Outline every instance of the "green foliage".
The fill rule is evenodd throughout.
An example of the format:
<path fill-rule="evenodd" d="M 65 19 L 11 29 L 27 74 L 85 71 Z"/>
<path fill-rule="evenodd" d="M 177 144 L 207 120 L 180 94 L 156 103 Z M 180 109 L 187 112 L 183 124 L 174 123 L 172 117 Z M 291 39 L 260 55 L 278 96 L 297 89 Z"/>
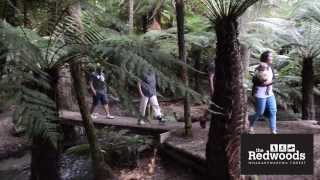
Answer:
<path fill-rule="evenodd" d="M 186 19 L 185 25 L 187 30 L 193 32 L 206 32 L 210 31 L 211 28 L 212 30 L 212 25 L 208 19 L 200 15 L 189 15 L 191 16 L 187 16 Z"/>
<path fill-rule="evenodd" d="M 259 0 L 225 0 L 223 1 L 219 0 L 201 0 L 201 1 L 206 8 L 207 16 L 213 24 L 215 24 L 221 20 L 226 17 L 230 17 L 237 18 L 241 16 L 247 9 L 258 1 Z"/>
<path fill-rule="evenodd" d="M 83 59 L 85 63 L 100 63 L 111 75 L 111 89 L 117 89 L 115 94 L 120 96 L 122 104 L 133 111 L 135 109 L 132 103 L 132 92 L 128 92 L 126 89 L 122 89 L 124 81 L 119 81 L 119 77 L 127 80 L 126 85 L 135 85 L 140 78 L 143 71 L 147 68 L 153 69 L 158 77 L 157 81 L 161 91 L 163 92 L 168 90 L 178 95 L 188 91 L 194 96 L 201 96 L 191 89 L 185 87 L 179 77 L 180 68 L 185 65 L 179 61 L 177 61 L 173 55 L 159 49 L 159 45 L 144 38 L 144 36 L 138 37 L 122 35 L 114 26 L 110 26 L 104 23 L 104 13 L 99 8 L 95 8 L 90 5 L 84 5 L 85 9 L 82 14 L 83 26 L 83 34 L 78 23 L 73 17 L 65 16 L 57 22 L 52 32 L 49 37 L 40 37 L 33 31 L 25 29 L 21 35 L 23 36 L 33 49 L 29 51 L 32 55 L 33 52 L 37 54 L 36 58 L 24 55 L 25 61 L 30 61 L 27 66 L 35 66 L 27 72 L 29 72 L 43 75 L 46 79 L 48 90 L 53 85 L 52 80 L 52 74 L 47 74 L 59 69 L 63 64 Z M 199 44 L 206 42 L 204 37 Z M 24 63 L 22 69 L 27 67 Z M 187 66 L 191 71 L 193 67 Z M 25 31 L 31 31 L 26 33 Z"/>
<path fill-rule="evenodd" d="M 105 160 L 114 165 L 121 165 L 130 166 L 135 164 L 139 159 L 141 154 L 147 150 L 151 149 L 153 145 L 152 137 L 136 135 L 129 134 L 127 130 L 121 130 L 117 131 L 112 128 L 104 128 L 98 132 L 98 140 L 105 157 Z M 82 145 L 77 145 L 70 148 L 66 150 L 66 154 L 73 154 L 82 156 L 83 155 L 89 155 L 89 144 L 80 144 Z"/>
<path fill-rule="evenodd" d="M 4 95 L 5 100 L 15 104 L 16 108 L 13 119 L 17 125 L 22 125 L 26 130 L 30 137 L 42 137 L 48 139 L 53 145 L 57 146 L 57 142 L 59 137 L 58 122 L 58 113 L 55 100 L 53 96 L 51 96 L 53 91 L 52 82 L 53 80 L 49 73 L 51 72 L 47 68 L 47 64 L 44 59 L 40 49 L 21 36 L 20 32 L 11 27 L 6 24 L 1 24 L 0 33 L 1 41 L 8 49 L 7 53 L 5 54 L 8 65 L 8 70 L 1 80 L 0 93 Z M 24 33 L 33 34 L 24 30 L 23 30 Z"/>

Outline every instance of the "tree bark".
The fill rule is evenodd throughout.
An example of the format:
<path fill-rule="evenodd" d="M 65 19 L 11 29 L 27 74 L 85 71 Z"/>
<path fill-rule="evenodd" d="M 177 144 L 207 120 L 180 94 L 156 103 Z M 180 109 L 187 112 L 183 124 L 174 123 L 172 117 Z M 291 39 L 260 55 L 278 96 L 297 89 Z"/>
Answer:
<path fill-rule="evenodd" d="M 76 89 L 76 96 L 83 121 L 83 125 L 85 129 L 88 142 L 90 146 L 90 152 L 92 160 L 93 165 L 94 177 L 95 180 L 99 180 L 114 179 L 111 169 L 104 161 L 104 157 L 101 151 L 101 149 L 97 141 L 97 139 L 94 125 L 91 118 L 87 104 L 85 99 L 86 95 L 86 84 L 85 77 L 84 73 L 82 69 L 81 61 L 75 59 L 70 65 L 74 88 Z M 68 10 L 68 14 L 73 17 L 79 26 L 80 32 L 83 32 L 82 22 L 80 16 L 81 9 L 79 0 L 75 2 L 75 3 L 69 6 Z"/>
<path fill-rule="evenodd" d="M 244 44 L 240 44 L 240 50 L 242 66 L 242 73 L 243 77 L 246 77 L 248 72 L 247 71 L 247 70 L 249 66 L 249 62 L 251 53 L 249 48 L 248 46 Z M 242 108 L 243 108 L 244 116 L 243 126 L 243 130 L 244 130 L 248 129 L 249 123 L 248 119 L 247 106 L 248 97 L 247 99 L 247 93 L 244 87 L 243 92 L 243 96 L 244 96 Z"/>
<path fill-rule="evenodd" d="M 128 20 L 129 28 L 129 32 L 130 34 L 133 33 L 134 27 L 134 0 L 129 0 L 129 22 Z"/>
<path fill-rule="evenodd" d="M 104 158 L 98 143 L 97 140 L 95 129 L 94 125 L 90 116 L 89 110 L 87 104 L 85 100 L 86 92 L 85 94 L 86 84 L 83 72 L 80 63 L 72 63 L 71 66 L 71 72 L 73 79 L 73 83 L 76 90 L 77 88 L 76 94 L 81 114 L 83 121 L 83 125 L 85 129 L 88 142 L 89 142 L 90 148 L 90 152 L 93 164 L 94 175 L 94 179 L 97 180 L 101 180 L 112 179 L 114 178 L 110 167 L 104 162 Z"/>
<path fill-rule="evenodd" d="M 304 120 L 311 120 L 315 117 L 313 117 L 314 112 L 313 105 L 314 95 L 313 97 L 314 79 L 313 62 L 313 58 L 305 58 L 303 59 L 302 76 L 302 118 Z"/>
<path fill-rule="evenodd" d="M 240 138 L 244 117 L 244 108 L 242 108 L 244 100 L 244 93 L 242 67 L 238 37 L 238 24 L 236 19 L 231 17 L 226 17 L 218 21 L 215 27 L 217 38 L 217 58 L 215 62 L 215 89 L 212 101 L 220 107 L 212 105 L 211 108 L 213 111 L 223 113 L 221 114 L 213 114 L 212 117 L 209 131 L 209 135 L 206 150 L 206 155 L 208 175 L 208 179 L 221 179 L 225 180 L 232 179 L 240 179 Z"/>
<path fill-rule="evenodd" d="M 187 59 L 185 47 L 184 32 L 184 1 L 182 0 L 176 0 L 176 8 L 177 28 L 178 39 L 179 55 L 179 59 L 186 64 L 187 64 Z M 185 129 L 185 133 L 187 136 L 191 136 L 192 134 L 191 110 L 190 107 L 190 99 L 189 94 L 186 90 L 184 100 L 184 113 Z M 189 84 L 188 71 L 186 67 L 182 67 L 182 78 L 184 82 L 186 87 L 189 87 Z"/>
<path fill-rule="evenodd" d="M 1 81 L 2 77 L 5 73 L 5 65 L 6 67 L 7 56 L 3 56 L 8 52 L 7 46 L 6 48 L 5 46 L 1 41 L 0 43 L 0 79 Z"/>
<path fill-rule="evenodd" d="M 202 51 L 200 49 L 198 50 L 199 49 L 195 50 L 193 54 L 193 58 L 194 62 L 195 62 L 194 67 L 196 70 L 200 71 L 200 63 L 201 53 Z M 194 81 L 195 90 L 200 93 L 203 93 L 201 92 L 200 83 L 201 85 L 200 73 L 196 72 L 195 71 L 194 79 L 195 83 Z"/>
<path fill-rule="evenodd" d="M 74 96 L 74 90 L 72 82 L 70 70 L 69 66 L 65 65 L 58 71 L 59 76 L 58 83 L 58 89 L 59 94 L 58 96 L 59 108 L 60 110 L 64 110 L 75 111 L 76 110 L 75 106 L 76 102 L 76 100 Z"/>
<path fill-rule="evenodd" d="M 320 109 L 320 95 L 315 95 L 314 98 L 314 108 L 316 109 Z M 315 115 L 314 115 L 316 120 L 318 121 L 318 125 L 320 125 L 320 111 L 315 111 Z"/>

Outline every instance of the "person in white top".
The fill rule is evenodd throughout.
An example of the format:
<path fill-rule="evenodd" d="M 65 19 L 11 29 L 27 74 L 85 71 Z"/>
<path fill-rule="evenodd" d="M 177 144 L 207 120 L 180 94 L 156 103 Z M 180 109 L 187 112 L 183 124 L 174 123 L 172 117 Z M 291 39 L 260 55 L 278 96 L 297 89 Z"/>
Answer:
<path fill-rule="evenodd" d="M 276 114 L 277 110 L 276 99 L 272 89 L 272 85 L 275 78 L 274 71 L 271 65 L 272 65 L 272 53 L 269 51 L 267 51 L 261 54 L 260 61 L 266 64 L 260 64 L 260 65 L 257 69 L 257 73 L 254 75 L 253 80 L 252 79 L 253 83 L 252 93 L 255 97 L 256 101 L 256 111 L 254 115 L 249 118 L 250 123 L 249 132 L 250 133 L 254 133 L 254 124 L 257 119 L 264 114 L 265 109 L 269 110 L 268 116 L 269 122 L 269 126 L 272 134 L 277 134 L 276 121 Z M 263 75 L 261 72 L 258 71 L 263 71 Z M 264 67 L 261 66 L 266 66 Z"/>

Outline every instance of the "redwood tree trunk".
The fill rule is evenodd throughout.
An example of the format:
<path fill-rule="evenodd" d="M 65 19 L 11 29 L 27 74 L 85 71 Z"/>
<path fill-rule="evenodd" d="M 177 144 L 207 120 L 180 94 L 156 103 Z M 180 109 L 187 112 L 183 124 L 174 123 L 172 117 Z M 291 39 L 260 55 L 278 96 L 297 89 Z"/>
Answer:
<path fill-rule="evenodd" d="M 78 103 L 83 122 L 83 125 L 85 129 L 86 135 L 90 148 L 90 153 L 91 155 L 94 174 L 94 180 L 103 180 L 114 179 L 111 169 L 104 161 L 104 157 L 98 144 L 94 125 L 91 118 L 88 106 L 85 99 L 86 95 L 86 84 L 84 71 L 82 69 L 81 61 L 75 59 L 70 65 L 71 73 L 73 80 L 73 84 L 76 91 L 76 96 Z M 83 28 L 82 23 L 80 16 L 81 10 L 80 3 L 81 2 L 77 1 L 69 6 L 68 11 L 68 15 L 72 16 L 75 20 L 79 27 L 79 32 L 83 32 Z M 82 36 L 79 33 L 78 36 Z"/>
<path fill-rule="evenodd" d="M 182 0 L 176 0 L 176 8 L 177 28 L 178 39 L 179 55 L 179 59 L 186 64 L 187 64 L 187 60 L 185 47 L 184 32 L 184 1 Z M 188 136 L 192 135 L 192 128 L 190 104 L 190 99 L 189 94 L 186 90 L 184 100 L 184 112 L 185 130 L 185 134 Z M 189 86 L 188 72 L 186 67 L 182 67 L 182 77 L 184 81 L 186 87 L 190 87 Z"/>
<path fill-rule="evenodd" d="M 303 60 L 302 79 L 302 97 L 303 95 L 302 102 L 302 119 L 305 120 L 312 120 L 313 118 L 313 98 L 314 98 L 313 94 L 314 80 L 313 63 L 313 59 L 311 58 L 304 58 Z"/>
<path fill-rule="evenodd" d="M 242 108 L 244 98 L 243 83 L 243 75 L 241 69 L 242 68 L 238 37 L 238 24 L 236 19 L 230 17 L 218 21 L 215 27 L 217 38 L 217 54 L 215 74 L 216 79 L 214 89 L 215 89 L 212 101 L 221 108 L 212 105 L 211 109 L 215 111 L 223 114 L 213 114 L 212 117 L 209 131 L 209 135 L 206 150 L 206 155 L 208 175 L 208 179 L 221 179 L 225 180 L 232 179 L 239 179 L 240 175 L 240 135 L 242 130 L 244 117 L 244 108 Z"/>

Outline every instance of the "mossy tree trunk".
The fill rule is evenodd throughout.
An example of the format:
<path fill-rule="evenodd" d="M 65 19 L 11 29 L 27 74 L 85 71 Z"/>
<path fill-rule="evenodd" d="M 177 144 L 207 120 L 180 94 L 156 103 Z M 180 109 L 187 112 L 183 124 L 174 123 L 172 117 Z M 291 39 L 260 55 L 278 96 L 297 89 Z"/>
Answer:
<path fill-rule="evenodd" d="M 105 163 L 103 153 L 102 155 L 101 149 L 97 141 L 97 139 L 94 125 L 90 115 L 89 109 L 85 99 L 86 95 L 86 86 L 85 75 L 83 70 L 81 60 L 75 59 L 70 65 L 74 88 L 76 89 L 76 96 L 83 121 L 83 125 L 86 132 L 87 139 L 90 146 L 90 155 L 91 155 L 94 174 L 94 180 L 103 180 L 114 179 L 114 177 L 110 167 Z M 81 9 L 80 5 L 80 1 L 76 1 L 68 7 L 68 15 L 73 17 L 78 25 L 79 32 L 83 32 L 82 22 L 80 17 Z"/>
<path fill-rule="evenodd" d="M 179 55 L 179 59 L 186 64 L 187 64 L 187 59 L 185 46 L 184 31 L 184 1 L 182 0 L 176 0 L 176 9 L 177 29 L 178 39 Z M 188 92 L 186 90 L 184 100 L 184 113 L 185 129 L 185 133 L 187 136 L 191 136 L 192 134 L 191 110 L 190 105 L 190 96 Z M 189 87 L 189 82 L 188 71 L 186 67 L 182 67 L 182 78 L 184 81 L 186 87 Z"/>

